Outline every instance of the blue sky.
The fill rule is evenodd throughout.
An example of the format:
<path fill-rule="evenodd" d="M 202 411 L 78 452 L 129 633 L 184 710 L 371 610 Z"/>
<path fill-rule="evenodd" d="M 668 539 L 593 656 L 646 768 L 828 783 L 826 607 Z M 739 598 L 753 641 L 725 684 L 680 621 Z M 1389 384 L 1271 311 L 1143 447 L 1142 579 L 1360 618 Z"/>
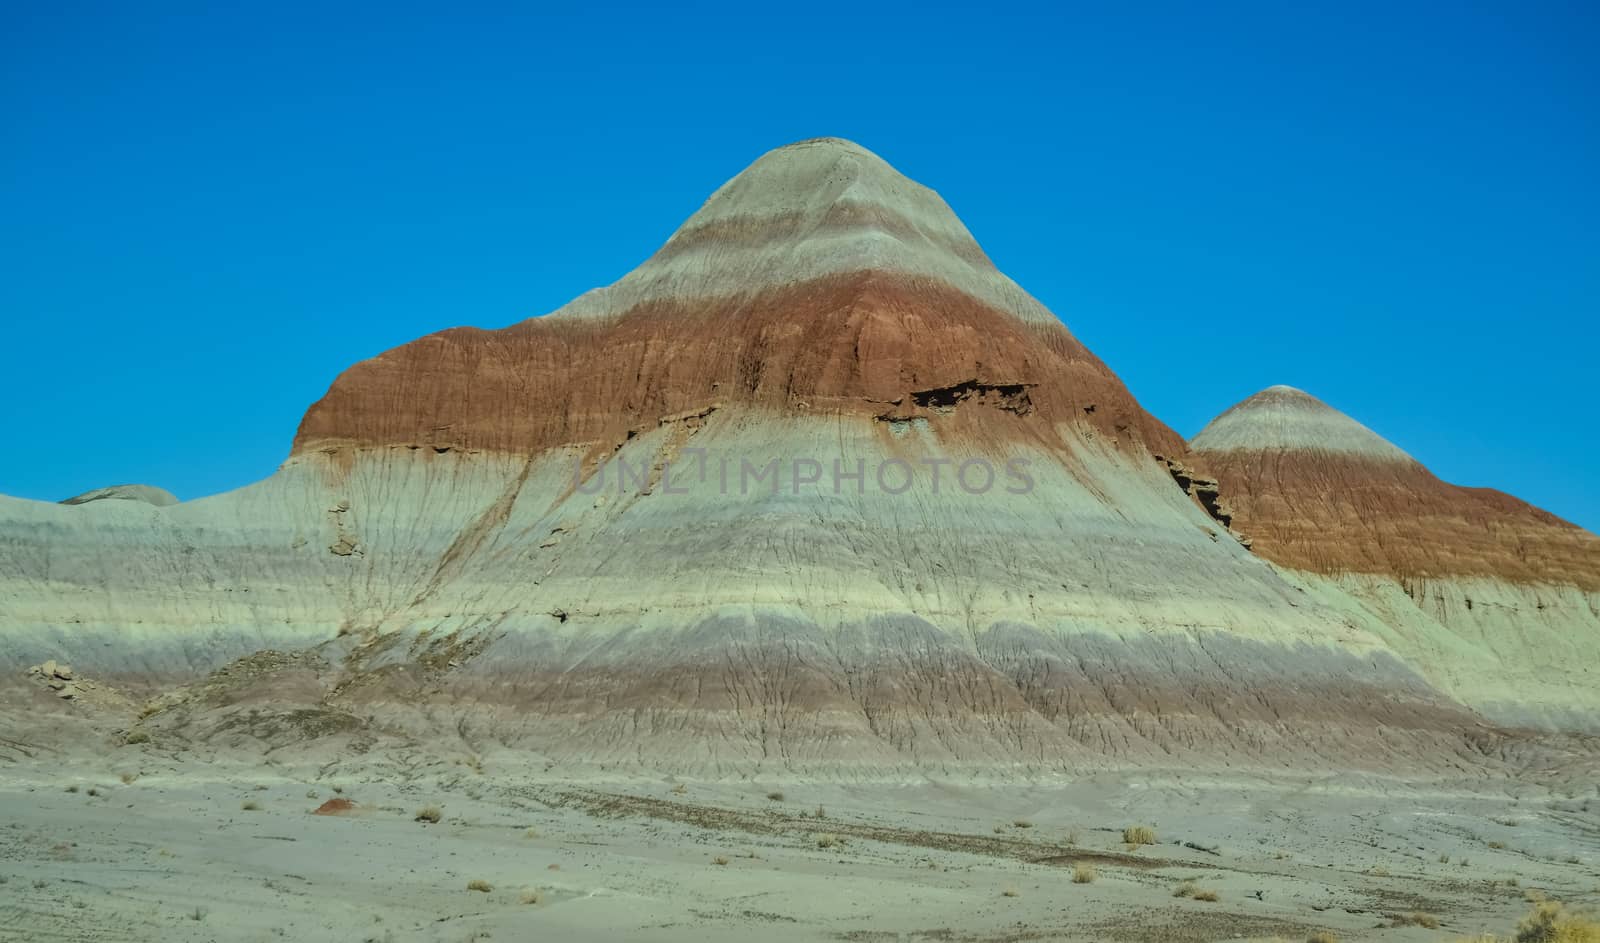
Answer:
<path fill-rule="evenodd" d="M 7 438 L 0 492 L 49 500 L 123 480 L 159 484 L 189 499 L 266 477 L 285 457 L 299 417 L 346 365 L 447 325 L 501 326 L 545 311 L 638 265 L 719 184 L 772 146 L 822 134 L 854 138 L 946 197 L 1001 268 L 1042 300 L 1123 377 L 1146 407 L 1187 436 L 1232 403 L 1274 382 L 1299 386 L 1346 410 L 1457 483 L 1498 487 L 1600 531 L 1595 358 L 1600 351 L 1600 71 L 1593 4 L 1146 5 L 1120 12 L 1053 5 L 657 5 L 552 14 L 515 6 L 106 4 L 7 3 L 0 12 L 0 401 Z"/>

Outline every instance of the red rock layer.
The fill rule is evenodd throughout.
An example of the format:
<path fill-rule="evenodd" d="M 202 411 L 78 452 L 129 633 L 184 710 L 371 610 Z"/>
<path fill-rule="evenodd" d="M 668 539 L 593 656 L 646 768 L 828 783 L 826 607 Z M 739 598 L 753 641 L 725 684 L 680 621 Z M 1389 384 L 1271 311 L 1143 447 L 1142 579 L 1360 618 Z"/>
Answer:
<path fill-rule="evenodd" d="M 1267 450 L 1203 453 L 1207 467 L 1218 476 L 1222 496 L 1234 510 L 1234 526 L 1252 538 L 1255 552 L 1281 565 L 1326 574 L 1349 572 L 1389 575 L 1401 579 L 1432 577 L 1489 577 L 1520 583 L 1565 583 L 1590 591 L 1600 590 L 1600 537 L 1509 495 L 1489 489 L 1459 487 L 1443 482 L 1417 463 L 1375 460 L 1326 452 Z"/>
<path fill-rule="evenodd" d="M 652 427 L 663 417 L 738 402 L 777 410 L 901 416 L 927 414 L 968 401 L 985 403 L 1022 418 L 1034 435 L 1053 438 L 1052 423 L 1080 420 L 1123 442 L 1173 456 L 1186 450 L 1181 438 L 1142 409 L 1115 376 L 1061 325 L 1031 325 L 936 280 L 876 272 L 856 272 L 747 295 L 711 299 L 653 301 L 605 318 L 550 317 L 530 320 L 501 330 L 453 329 L 423 338 L 348 369 L 304 418 L 293 448 L 298 453 L 357 445 L 529 453 L 568 443 L 621 441 L 631 431 Z"/>

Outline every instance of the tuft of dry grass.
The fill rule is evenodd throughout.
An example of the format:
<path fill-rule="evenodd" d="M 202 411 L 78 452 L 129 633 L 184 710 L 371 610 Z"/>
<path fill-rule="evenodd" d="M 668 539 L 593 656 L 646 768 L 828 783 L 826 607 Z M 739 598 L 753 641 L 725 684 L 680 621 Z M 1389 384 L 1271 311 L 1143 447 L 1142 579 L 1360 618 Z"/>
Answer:
<path fill-rule="evenodd" d="M 136 745 L 150 742 L 150 734 L 144 729 L 135 728 L 129 731 L 125 734 L 123 742 L 127 745 Z"/>
<path fill-rule="evenodd" d="M 821 820 L 827 817 L 826 811 L 823 805 L 819 804 L 816 808 L 813 814 L 816 819 Z"/>
<path fill-rule="evenodd" d="M 1009 898 L 1015 898 L 1020 897 L 1020 891 L 1014 887 L 1007 887 L 1002 890 L 1002 896 Z"/>
<path fill-rule="evenodd" d="M 1330 932 L 1323 931 L 1319 931 L 1310 935 L 1307 939 L 1306 943 L 1338 943 L 1337 937 Z"/>
<path fill-rule="evenodd" d="M 686 784 L 679 783 L 670 790 L 670 792 L 675 795 L 684 795 L 687 791 Z"/>
<path fill-rule="evenodd" d="M 1173 897 L 1184 898 L 1192 898 L 1200 889 L 1198 885 L 1192 881 L 1185 881 L 1173 890 Z"/>
<path fill-rule="evenodd" d="M 439 807 L 430 805 L 417 810 L 414 816 L 414 821 L 432 824 L 436 824 L 440 822 L 442 818 L 442 812 Z"/>
<path fill-rule="evenodd" d="M 519 902 L 524 905 L 538 905 L 543 903 L 543 891 L 536 889 L 527 889 L 519 897 Z"/>
<path fill-rule="evenodd" d="M 836 847 L 842 844 L 843 840 L 838 835 L 830 833 L 819 834 L 815 838 L 815 842 L 818 848 L 823 849 L 828 849 Z"/>
<path fill-rule="evenodd" d="M 1136 847 L 1142 845 L 1154 845 L 1158 837 L 1154 828 L 1147 826 L 1130 826 L 1123 829 L 1123 840 L 1125 844 Z"/>
<path fill-rule="evenodd" d="M 70 785 L 64 789 L 68 793 L 75 793 L 79 792 L 79 787 L 76 785 Z"/>
<path fill-rule="evenodd" d="M 1568 911 L 1561 902 L 1545 901 L 1537 904 L 1532 912 L 1518 924 L 1515 943 L 1600 943 L 1600 924 L 1586 915 L 1581 915 Z"/>
<path fill-rule="evenodd" d="M 1024 819 L 1015 819 L 1012 824 L 1016 829 L 1030 829 L 1034 827 L 1034 823 L 1032 821 Z"/>
<path fill-rule="evenodd" d="M 1506 847 L 1505 843 L 1498 841 L 1487 841 L 1487 847 L 1494 850 L 1502 850 Z"/>
<path fill-rule="evenodd" d="M 712 864 L 719 866 L 725 866 L 729 864 L 731 860 L 727 857 L 718 855 L 712 859 Z"/>
<path fill-rule="evenodd" d="M 771 801 L 780 802 L 785 801 L 785 794 L 781 791 L 774 790 L 774 791 L 768 793 L 766 797 Z"/>
<path fill-rule="evenodd" d="M 492 885 L 486 881 L 481 879 L 474 879 L 467 882 L 466 890 L 486 893 L 493 891 Z"/>
<path fill-rule="evenodd" d="M 1093 883 L 1097 877 L 1096 869 L 1091 864 L 1085 863 L 1079 863 L 1074 866 L 1072 878 L 1073 883 L 1078 884 L 1086 884 Z"/>
<path fill-rule="evenodd" d="M 258 811 L 262 808 L 259 803 L 253 800 L 246 800 L 241 803 L 241 811 Z"/>
<path fill-rule="evenodd" d="M 1414 912 L 1410 914 L 1389 914 L 1390 927 L 1395 928 L 1410 926 L 1418 926 L 1427 929 L 1439 929 L 1440 921 L 1436 916 L 1423 912 Z"/>
<path fill-rule="evenodd" d="M 1065 843 L 1070 846 L 1077 846 L 1081 841 L 1081 833 L 1079 829 L 1075 828 L 1069 830 L 1065 837 Z"/>
<path fill-rule="evenodd" d="M 535 839 L 541 836 L 537 828 L 533 827 L 528 827 L 524 832 L 524 839 Z"/>
<path fill-rule="evenodd" d="M 1199 890 L 1191 896 L 1193 900 L 1205 902 L 1216 902 L 1220 900 L 1219 895 L 1216 891 L 1210 890 Z"/>

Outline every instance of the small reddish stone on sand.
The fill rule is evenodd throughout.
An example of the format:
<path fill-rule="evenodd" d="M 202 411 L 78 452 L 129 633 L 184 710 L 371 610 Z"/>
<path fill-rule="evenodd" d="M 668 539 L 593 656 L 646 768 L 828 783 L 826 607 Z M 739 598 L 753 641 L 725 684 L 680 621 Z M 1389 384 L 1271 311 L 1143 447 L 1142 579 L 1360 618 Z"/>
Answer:
<path fill-rule="evenodd" d="M 351 800 L 343 798 L 334 798 L 325 802 L 312 813 L 318 815 L 333 815 L 342 814 L 353 810 L 355 805 Z"/>

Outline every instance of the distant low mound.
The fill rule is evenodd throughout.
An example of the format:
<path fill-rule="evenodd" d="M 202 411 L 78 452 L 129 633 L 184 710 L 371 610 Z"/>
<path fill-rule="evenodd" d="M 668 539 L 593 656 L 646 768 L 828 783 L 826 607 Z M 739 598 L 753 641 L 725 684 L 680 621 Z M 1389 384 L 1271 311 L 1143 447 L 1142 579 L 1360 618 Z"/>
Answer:
<path fill-rule="evenodd" d="M 103 500 L 121 500 L 138 501 L 159 507 L 171 506 L 179 503 L 179 499 L 168 491 L 158 487 L 140 484 L 121 484 L 92 490 L 59 502 L 64 505 L 80 505 Z"/>

